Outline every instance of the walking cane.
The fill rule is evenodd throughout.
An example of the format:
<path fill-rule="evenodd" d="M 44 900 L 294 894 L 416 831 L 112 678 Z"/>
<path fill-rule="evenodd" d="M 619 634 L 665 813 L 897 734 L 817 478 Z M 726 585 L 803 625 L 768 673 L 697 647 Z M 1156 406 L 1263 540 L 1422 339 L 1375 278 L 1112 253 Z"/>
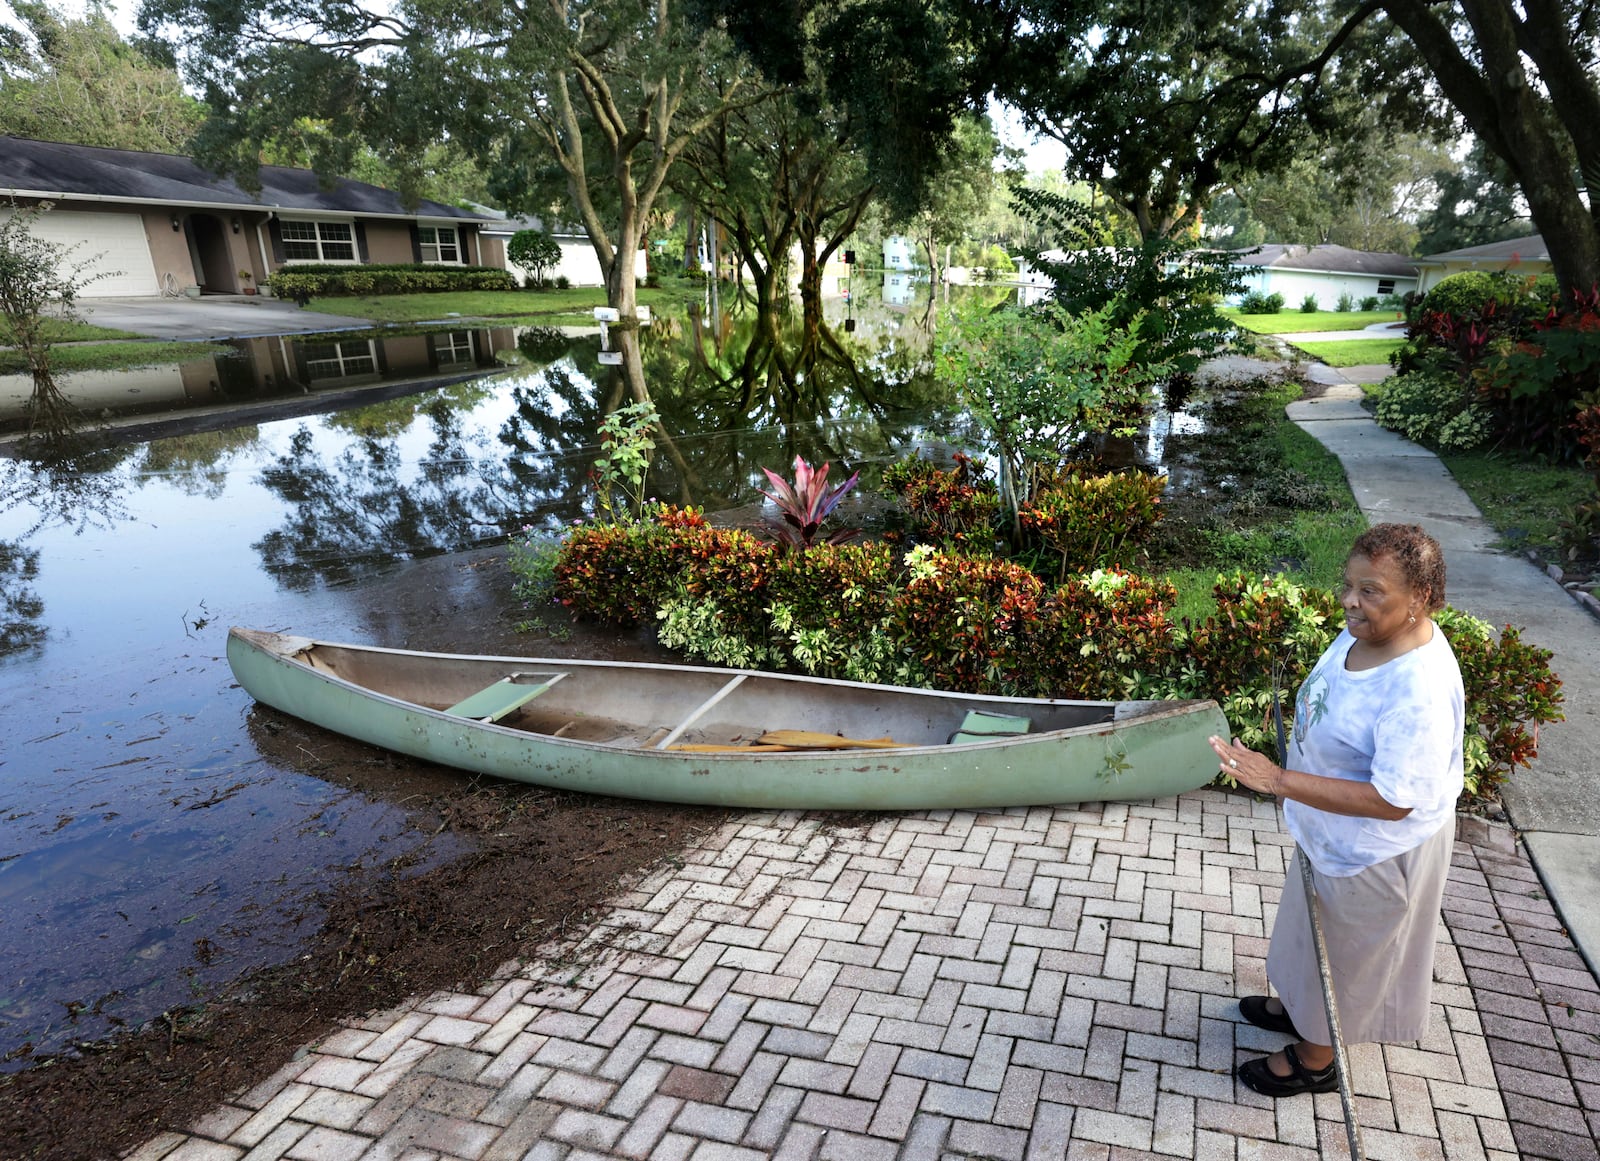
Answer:
<path fill-rule="evenodd" d="M 1300 852 L 1303 888 L 1319 970 L 1327 1020 L 1334 1051 L 1339 1090 L 1344 1113 L 1348 1145 L 1352 1161 L 1365 1161 L 1364 1149 L 1349 1077 L 1348 1058 L 1341 1033 L 1330 967 L 1326 952 L 1310 861 Z M 1286 763 L 1288 759 L 1288 745 L 1281 703 L 1281 667 L 1274 665 L 1272 674 L 1273 696 L 1272 706 L 1280 762 Z"/>

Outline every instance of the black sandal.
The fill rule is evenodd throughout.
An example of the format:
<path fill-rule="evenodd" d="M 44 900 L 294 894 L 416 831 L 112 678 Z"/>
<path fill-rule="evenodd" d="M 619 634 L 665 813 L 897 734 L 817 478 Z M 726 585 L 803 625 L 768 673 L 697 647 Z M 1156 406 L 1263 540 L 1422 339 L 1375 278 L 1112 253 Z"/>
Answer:
<path fill-rule="evenodd" d="M 1292 1036 L 1299 1040 L 1305 1039 L 1297 1030 L 1287 1012 L 1273 1013 L 1267 1006 L 1268 996 L 1248 996 L 1239 1001 L 1239 1011 L 1246 1021 L 1258 1027 Z"/>
<path fill-rule="evenodd" d="M 1338 1087 L 1336 1065 L 1332 1063 L 1322 1070 L 1310 1070 L 1303 1065 L 1295 1051 L 1294 1045 L 1289 1045 L 1283 1050 L 1291 1070 L 1290 1076 L 1280 1077 L 1271 1071 L 1267 1057 L 1245 1061 L 1237 1069 L 1238 1079 L 1253 1091 L 1265 1096 L 1275 1098 L 1311 1093 L 1326 1093 L 1336 1091 Z"/>

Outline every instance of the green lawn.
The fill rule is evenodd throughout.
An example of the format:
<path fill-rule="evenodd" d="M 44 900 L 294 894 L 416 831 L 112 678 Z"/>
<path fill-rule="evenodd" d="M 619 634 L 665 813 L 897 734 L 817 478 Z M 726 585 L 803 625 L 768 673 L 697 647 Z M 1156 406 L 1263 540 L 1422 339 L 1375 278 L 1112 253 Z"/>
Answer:
<path fill-rule="evenodd" d="M 1260 334 L 1284 334 L 1314 331 L 1359 330 L 1376 323 L 1397 321 L 1395 311 L 1318 312 L 1307 314 L 1292 309 L 1275 315 L 1245 315 L 1234 309 L 1223 309 L 1222 314 L 1245 329 Z"/>
<path fill-rule="evenodd" d="M 1228 450 L 1203 450 L 1195 463 L 1185 463 L 1209 479 L 1228 473 L 1238 478 L 1232 508 L 1218 526 L 1190 502 L 1173 505 L 1167 519 L 1198 520 L 1214 524 L 1195 533 L 1169 530 L 1184 547 L 1181 560 L 1169 560 L 1160 573 L 1178 589 L 1174 616 L 1200 619 L 1216 610 L 1211 589 L 1218 572 L 1275 572 L 1285 558 L 1299 563 L 1289 576 L 1295 582 L 1335 591 L 1340 583 L 1346 554 L 1354 537 L 1367 526 L 1351 492 L 1341 463 L 1312 436 L 1286 418 L 1283 407 L 1300 393 L 1297 386 L 1287 384 L 1256 391 L 1222 412 L 1212 412 L 1208 421 L 1231 436 Z M 1264 503 L 1245 503 L 1240 493 L 1256 493 Z M 1285 503 L 1289 490 L 1302 493 L 1293 507 Z"/>
<path fill-rule="evenodd" d="M 108 326 L 92 326 L 88 323 L 79 323 L 58 318 L 45 318 L 45 342 L 89 342 L 95 339 L 138 339 L 139 334 L 132 331 L 116 331 Z"/>
<path fill-rule="evenodd" d="M 1440 459 L 1500 536 L 1504 546 L 1513 550 L 1560 547 L 1559 527 L 1575 504 L 1594 495 L 1594 478 L 1576 464 L 1546 465 L 1522 455 L 1485 451 L 1440 453 Z"/>
<path fill-rule="evenodd" d="M 550 321 L 553 316 L 568 314 L 587 315 L 594 307 L 607 305 L 604 287 L 588 287 L 534 291 L 472 291 L 364 297 L 339 297 L 312 298 L 309 309 L 389 323 L 401 323 L 439 320 L 452 316 L 517 321 Z M 666 289 L 639 288 L 639 303 L 655 306 L 679 302 L 684 292 Z"/>
<path fill-rule="evenodd" d="M 174 342 L 109 342 L 56 346 L 51 351 L 51 366 L 61 373 L 89 370 L 117 370 L 180 362 L 220 354 L 232 354 L 233 348 L 212 343 Z M 27 368 L 21 355 L 14 350 L 0 349 L 0 373 L 23 373 Z"/>
<path fill-rule="evenodd" d="M 1403 339 L 1353 339 L 1315 342 L 1295 342 L 1293 346 L 1332 367 L 1347 367 L 1365 365 L 1386 364 L 1389 360 L 1390 354 L 1405 344 Z"/>

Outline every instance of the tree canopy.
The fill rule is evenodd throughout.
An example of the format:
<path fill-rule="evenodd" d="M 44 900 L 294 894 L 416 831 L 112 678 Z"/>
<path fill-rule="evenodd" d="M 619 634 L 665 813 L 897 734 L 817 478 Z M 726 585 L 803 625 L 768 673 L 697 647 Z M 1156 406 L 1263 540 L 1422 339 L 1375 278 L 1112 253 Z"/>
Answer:
<path fill-rule="evenodd" d="M 1037 128 L 1059 135 L 1084 178 L 1100 182 L 1135 213 L 1144 232 L 1179 227 L 1223 182 L 1255 172 L 1272 174 L 1294 157 L 1298 132 L 1335 132 L 1354 113 L 1376 103 L 1395 129 L 1450 124 L 1471 132 L 1508 168 L 1548 243 L 1565 294 L 1600 283 L 1600 201 L 1584 193 L 1600 187 L 1600 6 L 1584 0 L 1308 0 L 1262 6 L 1247 0 L 1115 0 L 1090 5 L 1071 0 L 968 0 L 991 15 L 998 30 L 987 50 L 998 91 L 1019 106 Z"/>
<path fill-rule="evenodd" d="M 17 0 L 11 7 L 21 27 L 0 26 L 0 133 L 82 145 L 160 152 L 184 153 L 205 116 L 204 105 L 184 92 L 173 62 L 157 43 L 125 41 L 97 1 L 79 19 L 38 0 Z"/>

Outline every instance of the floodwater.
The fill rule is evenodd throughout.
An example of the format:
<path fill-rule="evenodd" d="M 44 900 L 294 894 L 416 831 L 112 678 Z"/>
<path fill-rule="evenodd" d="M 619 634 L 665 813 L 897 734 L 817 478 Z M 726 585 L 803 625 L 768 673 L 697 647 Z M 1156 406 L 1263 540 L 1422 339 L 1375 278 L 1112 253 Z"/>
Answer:
<path fill-rule="evenodd" d="M 224 661 L 226 629 L 235 624 L 402 646 L 426 619 L 435 638 L 448 609 L 384 607 L 415 570 L 496 547 L 524 528 L 554 535 L 592 510 L 589 476 L 601 417 L 624 400 L 619 372 L 601 363 L 598 338 L 490 327 L 370 340 L 254 341 L 233 358 L 144 372 L 66 379 L 64 387 L 104 427 L 95 446 L 63 462 L 31 462 L 0 442 L 0 627 L 0 1054 L 55 1052 L 205 997 L 245 970 L 286 958 L 320 923 L 314 896 L 353 868 L 383 867 L 422 844 L 398 798 L 315 778 L 316 762 L 275 745 Z M 920 445 L 967 442 L 958 409 L 927 375 L 928 317 L 925 300 L 829 302 L 830 323 L 810 345 L 785 334 L 774 347 L 749 320 L 661 317 L 642 337 L 647 380 L 676 455 L 658 455 L 649 486 L 661 498 L 724 510 L 753 504 L 763 467 L 785 472 L 797 454 L 863 471 L 863 493 L 875 486 L 878 468 Z M 0 383 L 0 440 L 18 423 L 17 387 Z M 470 619 L 455 647 L 473 652 Z"/>

